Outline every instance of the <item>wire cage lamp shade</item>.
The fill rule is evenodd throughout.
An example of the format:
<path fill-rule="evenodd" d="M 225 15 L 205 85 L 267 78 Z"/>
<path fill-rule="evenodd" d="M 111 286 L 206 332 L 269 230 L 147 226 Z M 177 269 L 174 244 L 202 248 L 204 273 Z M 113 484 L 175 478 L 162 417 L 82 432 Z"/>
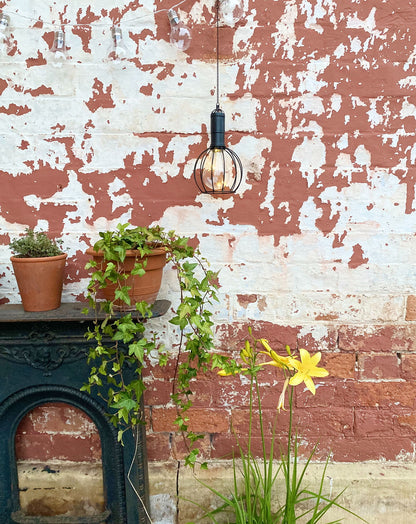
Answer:
<path fill-rule="evenodd" d="M 217 105 L 216 109 L 211 114 L 211 142 L 210 147 L 201 153 L 196 161 L 194 169 L 194 179 L 198 189 L 203 193 L 218 194 L 227 194 L 234 193 L 241 184 L 243 171 L 241 161 L 235 152 L 225 146 L 224 132 L 225 126 L 225 114 Z"/>
<path fill-rule="evenodd" d="M 216 1 L 216 24 L 217 42 L 216 51 L 217 85 L 216 93 L 217 97 L 216 109 L 211 114 L 211 142 L 209 148 L 202 152 L 197 159 L 195 164 L 193 173 L 195 182 L 198 188 L 202 193 L 217 194 L 230 194 L 236 192 L 241 183 L 243 175 L 242 163 L 236 153 L 230 149 L 225 144 L 225 114 L 220 107 L 219 102 L 219 0 Z"/>

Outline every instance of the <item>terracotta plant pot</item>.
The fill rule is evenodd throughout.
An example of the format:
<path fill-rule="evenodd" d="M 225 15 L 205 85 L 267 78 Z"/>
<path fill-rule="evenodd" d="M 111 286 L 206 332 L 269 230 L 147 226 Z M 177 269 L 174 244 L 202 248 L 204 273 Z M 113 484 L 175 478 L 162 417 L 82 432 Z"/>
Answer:
<path fill-rule="evenodd" d="M 60 306 L 64 274 L 64 270 L 67 254 L 62 254 L 57 256 L 37 258 L 21 258 L 12 256 L 11 259 L 22 302 L 23 307 L 25 311 L 46 311 L 56 309 Z"/>
<path fill-rule="evenodd" d="M 122 285 L 130 286 L 129 296 L 131 302 L 130 306 L 119 300 L 114 303 L 115 307 L 124 310 L 135 310 L 135 303 L 145 301 L 149 304 L 153 304 L 157 297 L 161 284 L 164 267 L 166 263 L 166 250 L 163 248 L 155 248 L 151 254 L 141 257 L 139 251 L 135 250 L 127 250 L 125 259 L 123 263 L 118 263 L 119 271 L 130 275 L 123 281 Z M 89 248 L 86 253 L 97 262 L 99 269 L 104 270 L 107 263 L 104 259 L 101 251 L 97 252 L 93 248 Z M 109 283 L 102 291 L 104 299 L 113 301 L 115 296 L 116 284 Z M 146 273 L 142 276 L 129 274 L 132 270 L 136 262 L 142 263 L 147 258 Z"/>

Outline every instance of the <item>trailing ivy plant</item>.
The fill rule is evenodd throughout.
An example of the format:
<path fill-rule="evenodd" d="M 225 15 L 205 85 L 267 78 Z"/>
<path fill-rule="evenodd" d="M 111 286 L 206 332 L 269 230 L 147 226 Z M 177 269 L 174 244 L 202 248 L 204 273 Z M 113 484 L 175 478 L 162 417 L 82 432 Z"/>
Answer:
<path fill-rule="evenodd" d="M 176 272 L 180 299 L 169 322 L 178 327 L 180 335 L 171 398 L 177 408 L 176 424 L 179 430 L 187 434 L 190 444 L 186 463 L 192 466 L 197 461 L 198 451 L 195 443 L 201 436 L 188 431 L 186 412 L 192 404 L 192 392 L 191 383 L 200 371 L 206 371 L 210 364 L 213 345 L 213 324 L 209 307 L 216 300 L 217 274 L 208 269 L 208 262 L 201 256 L 199 251 L 188 244 L 188 238 L 179 236 L 173 231 L 166 232 L 162 227 L 134 227 L 129 224 L 119 224 L 115 231 L 100 232 L 100 239 L 94 244 L 94 251 L 102 251 L 106 264 L 101 267 L 93 260 L 89 261 L 86 268 L 92 271 L 87 294 L 89 306 L 85 311 L 94 310 L 96 314 L 93 326 L 85 335 L 92 344 L 88 357 L 91 368 L 88 383 L 82 387 L 88 392 L 97 387 L 101 396 L 107 400 L 110 420 L 118 430 L 118 439 L 122 442 L 124 432 L 143 422 L 142 397 L 145 387 L 142 377 L 142 369 L 147 356 L 157 354 L 160 366 L 166 365 L 170 354 L 159 340 L 156 333 L 146 334 L 145 328 L 146 320 L 152 317 L 152 305 L 142 302 L 136 304 L 136 311 L 123 311 L 115 307 L 115 302 L 130 305 L 126 283 L 127 276 L 120 267 L 128 250 L 137 249 L 142 257 L 156 247 L 165 247 L 167 260 Z M 116 284 L 114 300 L 99 300 L 100 289 Z M 133 272 L 141 276 L 146 272 L 146 264 L 137 260 Z"/>

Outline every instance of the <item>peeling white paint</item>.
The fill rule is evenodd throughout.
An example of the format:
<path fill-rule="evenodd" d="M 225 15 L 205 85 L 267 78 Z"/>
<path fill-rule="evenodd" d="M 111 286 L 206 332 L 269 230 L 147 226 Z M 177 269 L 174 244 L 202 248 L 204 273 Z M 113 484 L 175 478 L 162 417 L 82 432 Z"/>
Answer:
<path fill-rule="evenodd" d="M 288 0 L 285 4 L 285 11 L 281 18 L 276 24 L 276 32 L 271 35 L 274 40 L 274 55 L 276 55 L 281 45 L 284 53 L 284 57 L 290 60 L 293 59 L 294 53 L 294 47 L 297 43 L 295 27 L 295 22 L 298 14 L 296 0 Z"/>
<path fill-rule="evenodd" d="M 307 178 L 309 187 L 317 179 L 322 172 L 322 167 L 324 166 L 326 158 L 326 149 L 324 144 L 319 137 L 314 137 L 310 139 L 305 137 L 300 145 L 295 148 L 292 156 L 292 160 L 300 163 L 300 170 L 305 178 Z"/>

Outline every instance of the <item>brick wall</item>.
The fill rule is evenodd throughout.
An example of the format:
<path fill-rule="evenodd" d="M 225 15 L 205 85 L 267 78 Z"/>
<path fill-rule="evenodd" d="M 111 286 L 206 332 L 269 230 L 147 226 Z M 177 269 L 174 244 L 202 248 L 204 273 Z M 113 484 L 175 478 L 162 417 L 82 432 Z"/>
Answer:
<path fill-rule="evenodd" d="M 101 443 L 95 425 L 88 416 L 75 407 L 60 403 L 48 403 L 34 409 L 23 418 L 17 430 L 15 447 L 17 460 L 33 460 L 46 463 L 52 460 L 57 460 L 77 462 L 101 462 Z"/>
<path fill-rule="evenodd" d="M 331 448 L 337 461 L 413 459 L 414 405 L 415 254 L 415 54 L 414 11 L 412 2 L 289 0 L 246 0 L 244 18 L 221 27 L 221 104 L 226 113 L 227 141 L 240 156 L 246 173 L 239 194 L 222 200 L 198 194 L 191 178 L 194 161 L 207 144 L 209 115 L 215 104 L 215 27 L 211 1 L 185 2 L 178 9 L 182 20 L 190 26 L 195 38 L 185 54 L 170 45 L 166 12 L 152 13 L 172 6 L 165 0 L 144 7 L 138 2 L 100 2 L 100 7 L 77 0 L 56 4 L 34 1 L 29 9 L 25 0 L 2 0 L 0 5 L 11 17 L 13 51 L 1 59 L 0 94 L 1 165 L 0 170 L 0 302 L 20 301 L 9 260 L 8 241 L 29 226 L 37 226 L 62 237 L 69 256 L 63 300 L 81 300 L 87 283 L 85 251 L 102 230 L 128 220 L 137 225 L 159 223 L 194 238 L 214 268 L 220 270 L 220 302 L 214 313 L 220 351 L 238 351 L 249 323 L 276 348 L 288 345 L 321 351 L 331 376 L 322 382 L 314 398 L 299 393 L 296 399 L 307 445 L 319 437 L 323 454 Z M 239 381 L 208 376 L 200 379 L 193 424 L 207 433 L 204 445 L 208 457 L 222 457 L 230 451 L 230 420 L 239 428 L 246 405 L 240 402 L 243 388 Z M 182 441 L 170 432 L 169 378 L 149 363 L 147 400 L 150 457 L 154 460 L 180 456 Z M 104 61 L 112 23 L 119 23 L 133 55 L 120 68 Z M 65 22 L 71 60 L 60 68 L 52 67 L 49 53 L 53 25 Z M 154 323 L 173 353 L 176 349 L 176 331 L 164 320 Z M 178 296 L 168 271 L 160 296 L 176 301 Z M 273 410 L 277 392 L 269 390 L 268 409 Z"/>
<path fill-rule="evenodd" d="M 300 385 L 295 390 L 295 423 L 302 438 L 302 454 L 309 453 L 314 444 L 319 441 L 319 457 L 324 459 L 331 452 L 335 461 L 344 462 L 384 460 L 413 460 L 416 433 L 415 402 L 415 372 L 416 368 L 415 325 L 410 323 L 393 326 L 355 326 L 335 325 L 327 326 L 330 335 L 319 343 L 301 335 L 302 329 L 259 323 L 253 324 L 254 330 L 267 335 L 275 348 L 283 354 L 285 341 L 292 340 L 295 349 L 297 339 L 300 346 L 323 351 L 322 365 L 330 371 L 330 377 L 316 380 L 317 392 L 314 397 Z M 207 433 L 202 448 L 207 459 L 229 458 L 235 444 L 234 431 L 241 436 L 247 434 L 248 408 L 248 383 L 237 377 L 218 378 L 215 374 L 200 376 L 195 388 L 195 405 L 190 411 L 190 427 L 193 431 Z M 181 458 L 184 450 L 182 439 L 175 435 L 173 423 L 176 416 L 175 410 L 166 406 L 170 389 L 165 376 L 152 376 L 145 398 L 148 406 L 148 442 L 150 458 L 154 460 Z M 262 400 L 267 429 L 271 427 L 282 385 L 281 371 L 271 371 L 262 375 Z M 246 326 L 240 325 L 238 331 L 226 339 L 223 348 L 238 347 L 243 337 Z M 280 412 L 277 434 L 283 439 L 287 433 L 288 413 Z M 254 428 L 255 442 L 260 443 L 260 429 Z"/>
<path fill-rule="evenodd" d="M 43 516 L 65 515 L 70 516 L 83 516 L 103 512 L 105 508 L 105 501 L 100 438 L 95 425 L 90 418 L 77 408 L 61 403 L 47 403 L 32 410 L 22 419 L 16 432 L 15 449 L 17 465 L 20 507 L 26 515 Z"/>

